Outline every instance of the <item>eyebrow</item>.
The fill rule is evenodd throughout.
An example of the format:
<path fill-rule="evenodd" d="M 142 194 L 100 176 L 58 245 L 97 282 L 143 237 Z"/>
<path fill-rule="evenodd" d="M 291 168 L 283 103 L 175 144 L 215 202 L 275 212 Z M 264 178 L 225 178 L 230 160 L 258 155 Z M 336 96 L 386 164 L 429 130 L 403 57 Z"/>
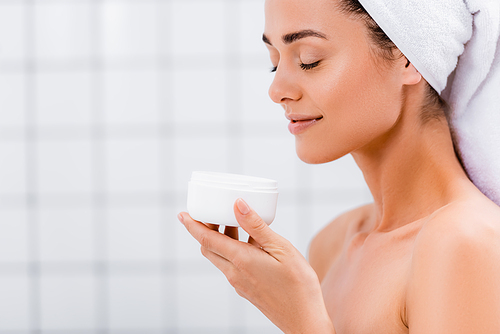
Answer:
<path fill-rule="evenodd" d="M 286 45 L 291 44 L 297 41 L 298 40 L 309 37 L 315 37 L 323 39 L 327 39 L 325 35 L 319 32 L 314 30 L 306 29 L 307 30 L 303 30 L 283 35 L 282 38 L 283 43 L 288 44 Z M 272 46 L 272 45 L 268 37 L 264 34 L 263 34 L 262 38 L 263 42 Z"/>

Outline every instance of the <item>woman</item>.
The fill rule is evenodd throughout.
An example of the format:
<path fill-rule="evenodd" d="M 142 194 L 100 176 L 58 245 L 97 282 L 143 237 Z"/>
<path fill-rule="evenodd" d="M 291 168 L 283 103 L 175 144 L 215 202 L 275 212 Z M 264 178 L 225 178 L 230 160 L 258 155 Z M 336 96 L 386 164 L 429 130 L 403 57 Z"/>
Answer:
<path fill-rule="evenodd" d="M 217 226 L 207 226 L 191 219 L 187 213 L 179 213 L 179 219 L 202 246 L 202 253 L 223 272 L 239 294 L 250 301 L 285 333 L 500 333 L 500 208 L 483 194 L 469 179 L 455 153 L 444 102 L 439 96 L 449 73 L 436 79 L 431 76 L 423 78 L 424 68 L 415 68 L 419 59 L 410 57 L 411 50 L 399 50 L 356 0 L 267 0 L 264 39 L 276 74 L 269 91 L 271 99 L 284 107 L 290 130 L 295 136 L 298 156 L 307 163 L 326 163 L 350 153 L 362 171 L 374 199 L 374 203 L 358 208 L 335 219 L 316 236 L 311 244 L 308 263 L 290 243 L 272 231 L 242 199 L 237 200 L 234 209 L 237 220 L 250 236 L 248 243 L 238 241 L 237 230 L 226 227 L 225 235 L 217 232 Z"/>

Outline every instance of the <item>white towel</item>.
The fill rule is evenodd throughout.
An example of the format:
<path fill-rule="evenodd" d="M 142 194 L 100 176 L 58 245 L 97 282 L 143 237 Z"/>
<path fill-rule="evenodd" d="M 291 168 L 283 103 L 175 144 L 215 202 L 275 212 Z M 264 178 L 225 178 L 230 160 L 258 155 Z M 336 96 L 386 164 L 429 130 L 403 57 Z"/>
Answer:
<path fill-rule="evenodd" d="M 456 148 L 466 171 L 473 183 L 489 198 L 500 205 L 500 0 L 359 0 L 362 5 L 382 29 L 427 81 L 449 105 L 450 109 L 447 114 Z"/>

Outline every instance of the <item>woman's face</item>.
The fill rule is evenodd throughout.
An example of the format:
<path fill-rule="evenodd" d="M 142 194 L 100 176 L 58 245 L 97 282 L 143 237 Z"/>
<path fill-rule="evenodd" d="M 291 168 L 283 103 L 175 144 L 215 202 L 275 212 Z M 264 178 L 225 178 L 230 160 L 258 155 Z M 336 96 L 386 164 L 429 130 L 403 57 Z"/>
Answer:
<path fill-rule="evenodd" d="M 287 118 L 291 119 L 289 126 L 290 132 L 295 135 L 297 155 L 304 161 L 310 163 L 322 163 L 334 160 L 344 155 L 359 149 L 373 147 L 380 143 L 396 122 L 400 114 L 402 95 L 401 74 L 375 54 L 363 21 L 350 18 L 336 9 L 336 0 L 267 0 L 265 10 L 266 15 L 265 28 L 263 39 L 269 50 L 272 63 L 276 70 L 274 80 L 269 90 L 269 95 L 273 101 L 282 105 Z"/>

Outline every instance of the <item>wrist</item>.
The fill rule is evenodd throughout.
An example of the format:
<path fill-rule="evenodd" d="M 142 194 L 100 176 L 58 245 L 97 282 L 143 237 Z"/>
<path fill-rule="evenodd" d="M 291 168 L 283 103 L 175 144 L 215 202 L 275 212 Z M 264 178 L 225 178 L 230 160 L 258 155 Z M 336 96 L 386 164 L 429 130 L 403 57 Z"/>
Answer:
<path fill-rule="evenodd" d="M 293 334 L 335 334 L 336 332 L 334 328 L 333 323 L 327 310 L 323 299 L 323 295 L 318 280 L 317 289 L 314 291 L 310 291 L 310 296 L 317 295 L 316 302 L 308 307 L 304 308 L 303 317 L 299 317 L 303 320 L 303 325 L 300 331 Z M 314 271 L 314 277 L 317 279 L 316 273 Z"/>
<path fill-rule="evenodd" d="M 325 309 L 324 313 L 321 317 L 318 313 L 308 316 L 307 321 L 303 321 L 303 325 L 292 330 L 286 332 L 286 334 L 334 334 L 336 333 L 332 322 Z"/>
<path fill-rule="evenodd" d="M 333 324 L 330 318 L 328 317 L 327 319 L 319 320 L 307 327 L 301 334 L 335 334 L 335 330 L 333 326 Z"/>

